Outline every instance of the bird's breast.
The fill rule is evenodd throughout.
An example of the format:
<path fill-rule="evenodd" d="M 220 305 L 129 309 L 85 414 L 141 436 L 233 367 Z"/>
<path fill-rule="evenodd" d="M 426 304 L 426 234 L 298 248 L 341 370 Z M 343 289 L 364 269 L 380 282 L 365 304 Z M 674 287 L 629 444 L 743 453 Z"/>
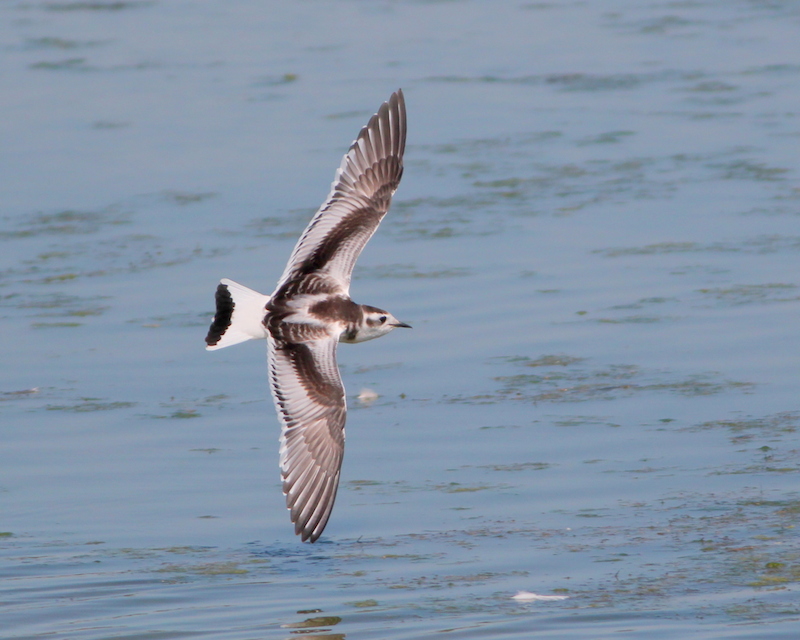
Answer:
<path fill-rule="evenodd" d="M 336 295 L 305 294 L 271 301 L 264 322 L 272 337 L 277 340 L 295 344 L 335 336 L 345 342 L 357 341 L 358 332 L 363 316 L 361 309 L 347 297 Z"/>

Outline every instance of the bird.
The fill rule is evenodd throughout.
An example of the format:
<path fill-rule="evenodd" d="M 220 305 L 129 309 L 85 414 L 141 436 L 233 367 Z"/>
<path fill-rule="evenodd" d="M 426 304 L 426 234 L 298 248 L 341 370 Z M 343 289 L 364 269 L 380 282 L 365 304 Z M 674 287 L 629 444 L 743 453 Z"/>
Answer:
<path fill-rule="evenodd" d="M 339 483 L 345 443 L 346 397 L 337 362 L 337 343 L 358 343 L 380 337 L 399 327 L 411 328 L 386 310 L 353 302 L 349 294 L 351 277 L 357 259 L 386 214 L 402 176 L 407 124 L 403 90 L 397 90 L 368 121 L 341 161 L 328 196 L 301 235 L 272 294 L 267 296 L 228 279 L 221 279 L 215 293 L 216 312 L 205 340 L 207 350 L 215 350 L 253 339 L 266 339 L 270 388 L 280 425 L 280 466 L 283 492 L 295 532 L 303 542 L 315 542 L 321 535 L 331 515 Z"/>

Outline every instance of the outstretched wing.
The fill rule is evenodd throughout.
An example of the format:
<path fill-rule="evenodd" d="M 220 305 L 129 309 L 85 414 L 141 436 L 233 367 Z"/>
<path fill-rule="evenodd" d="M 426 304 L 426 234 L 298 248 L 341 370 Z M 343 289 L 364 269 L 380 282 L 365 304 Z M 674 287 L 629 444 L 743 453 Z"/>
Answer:
<path fill-rule="evenodd" d="M 268 337 L 269 371 L 272 394 L 282 426 L 280 454 L 280 463 L 284 492 L 296 534 L 301 535 L 302 540 L 314 542 L 321 534 L 327 523 L 336 497 L 344 448 L 344 429 L 346 414 L 344 391 L 336 360 L 337 339 L 332 337 L 296 344 L 281 341 Z"/>
<path fill-rule="evenodd" d="M 317 272 L 323 277 L 328 276 L 344 293 L 348 293 L 352 270 L 359 255 L 389 209 L 391 198 L 398 186 L 403 172 L 403 156 L 406 138 L 406 113 L 402 90 L 397 90 L 361 131 L 345 156 L 337 172 L 328 198 L 312 219 L 294 249 L 276 290 L 276 295 L 286 286 L 310 273 Z"/>

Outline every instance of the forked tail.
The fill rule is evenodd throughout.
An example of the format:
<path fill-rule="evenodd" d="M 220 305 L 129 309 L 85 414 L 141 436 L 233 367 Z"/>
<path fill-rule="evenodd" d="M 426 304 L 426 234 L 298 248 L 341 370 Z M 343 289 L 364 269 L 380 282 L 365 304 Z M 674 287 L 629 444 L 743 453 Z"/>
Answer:
<path fill-rule="evenodd" d="M 267 337 L 267 330 L 263 323 L 266 312 L 266 307 L 271 297 L 259 293 L 255 291 L 228 279 L 222 279 L 215 293 L 216 307 L 215 315 L 205 340 L 207 344 L 206 350 L 215 350 L 253 339 L 262 339 Z"/>

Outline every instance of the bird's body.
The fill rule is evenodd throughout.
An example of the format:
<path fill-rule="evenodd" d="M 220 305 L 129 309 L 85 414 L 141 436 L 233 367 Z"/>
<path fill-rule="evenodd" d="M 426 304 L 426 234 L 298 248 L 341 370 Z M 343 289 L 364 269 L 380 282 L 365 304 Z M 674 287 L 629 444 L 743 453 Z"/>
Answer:
<path fill-rule="evenodd" d="M 336 360 L 337 342 L 355 343 L 377 338 L 404 324 L 384 310 L 352 302 L 348 291 L 355 261 L 387 211 L 402 174 L 406 131 L 405 106 L 402 91 L 397 91 L 362 130 L 341 162 L 329 196 L 301 236 L 271 297 L 264 295 L 223 278 L 216 291 L 216 313 L 206 339 L 207 349 L 214 350 L 252 339 L 267 339 L 270 385 L 281 426 L 280 462 L 284 493 L 296 533 L 305 541 L 316 541 L 327 523 L 336 496 L 344 448 L 345 395 Z"/>

